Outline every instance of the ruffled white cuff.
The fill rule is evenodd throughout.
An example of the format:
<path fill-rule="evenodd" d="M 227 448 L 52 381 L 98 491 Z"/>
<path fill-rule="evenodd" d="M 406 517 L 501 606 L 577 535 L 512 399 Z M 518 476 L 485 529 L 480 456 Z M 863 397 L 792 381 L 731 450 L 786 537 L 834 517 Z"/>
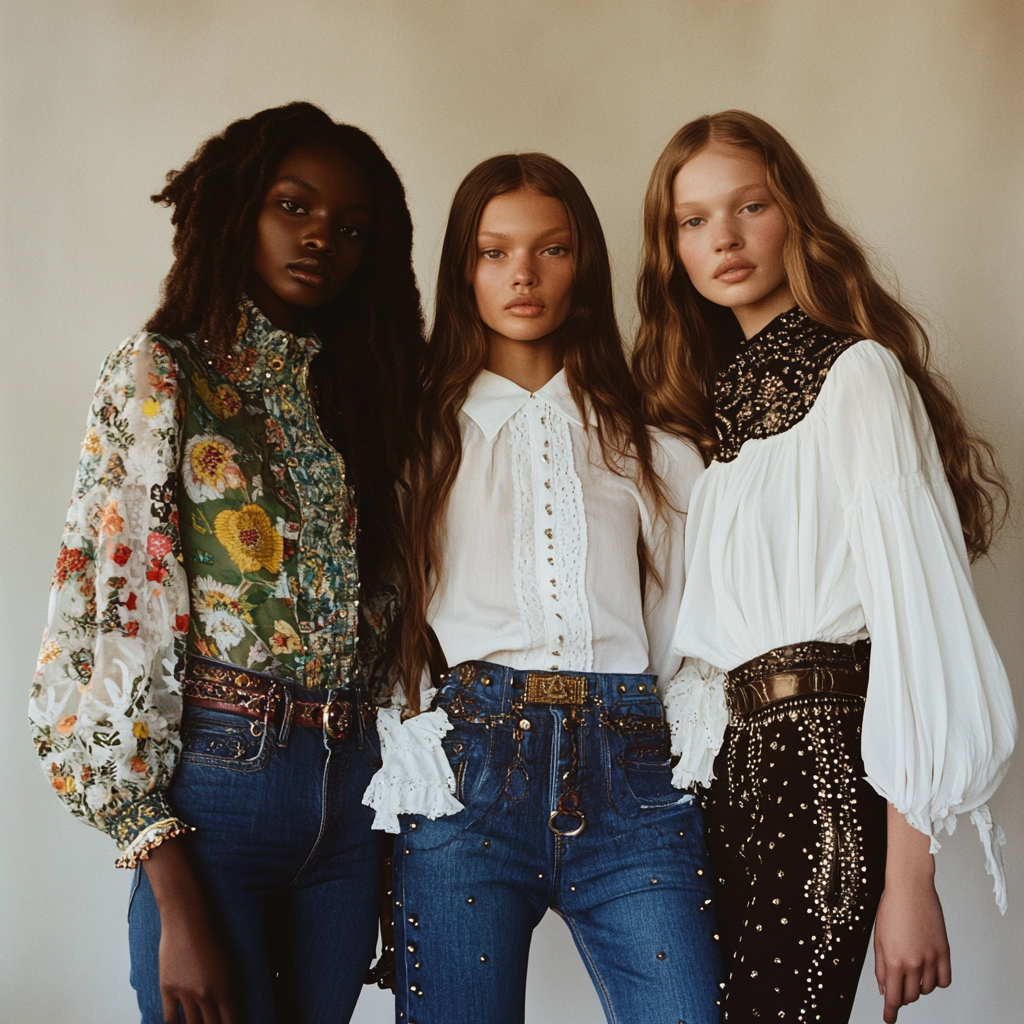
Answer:
<path fill-rule="evenodd" d="M 376 772 L 361 802 L 377 811 L 371 827 L 391 833 L 400 833 L 398 814 L 418 814 L 433 819 L 461 811 L 464 807 L 453 795 L 456 788 L 455 778 L 440 740 L 452 727 L 445 712 L 440 709 L 423 713 L 402 721 L 400 708 L 385 708 L 378 712 L 377 727 L 381 745 L 382 767 Z"/>
<path fill-rule="evenodd" d="M 697 659 L 685 658 L 680 670 L 669 682 L 663 693 L 666 717 L 670 727 L 672 753 L 679 758 L 673 770 L 672 783 L 676 788 L 689 789 L 695 784 L 706 786 L 712 781 L 714 760 L 722 744 L 729 717 L 725 696 L 725 672 Z"/>
<path fill-rule="evenodd" d="M 993 877 L 995 900 L 1001 913 L 1005 915 L 1008 905 L 1004 867 L 1001 847 L 1005 845 L 1006 839 L 1003 827 L 993 824 L 988 804 L 984 804 L 972 811 L 970 815 L 971 821 L 976 825 L 985 852 L 987 872 Z"/>

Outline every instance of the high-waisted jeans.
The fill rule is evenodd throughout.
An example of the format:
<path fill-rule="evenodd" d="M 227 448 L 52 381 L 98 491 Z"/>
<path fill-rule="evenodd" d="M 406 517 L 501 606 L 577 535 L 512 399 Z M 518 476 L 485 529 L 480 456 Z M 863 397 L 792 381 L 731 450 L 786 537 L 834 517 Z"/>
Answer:
<path fill-rule="evenodd" d="M 350 1018 L 375 947 L 379 903 L 380 835 L 371 830 L 372 813 L 360 800 L 379 762 L 376 733 L 358 728 L 342 741 L 316 729 L 292 726 L 282 747 L 275 727 L 234 714 L 185 705 L 182 730 L 183 752 L 168 795 L 175 812 L 197 831 L 184 840 L 232 967 L 239 1021 L 248 1024 L 275 1024 L 281 1020 L 305 1024 L 341 1024 Z M 144 1024 L 163 1023 L 159 985 L 160 917 L 144 871 L 138 868 L 129 911 L 131 982 L 136 990 Z M 301 690 L 301 700 L 325 701 L 330 691 Z M 287 1010 L 278 1016 L 275 999 Z"/>
<path fill-rule="evenodd" d="M 717 1020 L 721 965 L 701 813 L 692 796 L 671 788 L 668 730 L 652 676 L 530 673 L 488 663 L 466 663 L 451 671 L 438 698 L 455 726 L 443 741 L 465 810 L 433 821 L 419 816 L 405 817 L 395 851 L 397 1018 L 401 1024 L 518 1024 L 524 1020 L 527 961 L 532 931 L 550 907 L 566 921 L 593 980 L 609 1021 L 624 1024 L 714 1024 Z"/>

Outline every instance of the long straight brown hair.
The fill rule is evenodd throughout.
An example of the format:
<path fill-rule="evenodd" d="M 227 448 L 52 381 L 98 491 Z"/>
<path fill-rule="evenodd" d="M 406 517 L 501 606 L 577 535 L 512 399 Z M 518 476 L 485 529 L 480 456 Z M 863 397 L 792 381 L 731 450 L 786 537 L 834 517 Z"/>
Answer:
<path fill-rule="evenodd" d="M 724 330 L 736 328 L 730 311 L 703 298 L 692 285 L 676 253 L 677 224 L 673 209 L 672 186 L 680 167 L 710 144 L 722 143 L 756 151 L 765 163 L 768 189 L 781 208 L 788 228 L 783 254 L 789 286 L 798 305 L 812 319 L 836 331 L 875 340 L 892 351 L 921 394 L 957 506 L 967 548 L 972 560 L 986 553 L 1009 504 L 1006 482 L 991 444 L 969 430 L 960 403 L 948 382 L 929 366 L 929 340 L 921 322 L 878 281 L 860 244 L 829 215 L 820 191 L 803 161 L 785 138 L 767 122 L 745 111 L 730 110 L 689 121 L 670 141 L 654 167 L 644 200 L 644 254 L 637 287 L 641 324 L 633 354 L 633 368 L 647 421 L 694 440 L 709 461 L 717 446 L 713 412 L 714 381 L 722 359 Z"/>
<path fill-rule="evenodd" d="M 440 538 L 449 497 L 461 463 L 462 447 L 458 414 L 474 378 L 486 364 L 489 346 L 472 287 L 478 253 L 477 230 L 484 208 L 495 197 L 525 189 L 559 199 L 565 207 L 572 235 L 574 269 L 572 310 L 556 336 L 556 350 L 563 360 L 568 387 L 585 423 L 589 423 L 587 404 L 597 420 L 593 429 L 606 464 L 613 472 L 633 476 L 660 508 L 664 500 L 662 485 L 653 467 L 651 441 L 640 412 L 639 395 L 628 368 L 614 312 L 610 266 L 605 240 L 595 209 L 579 179 L 560 162 L 542 153 L 497 155 L 476 166 L 462 181 L 453 199 L 440 259 L 435 305 L 435 320 L 427 348 L 423 399 L 408 480 L 409 492 L 405 511 L 407 544 L 401 623 L 394 655 L 410 711 L 418 711 L 419 682 L 424 665 L 432 659 L 426 610 L 441 572 Z"/>

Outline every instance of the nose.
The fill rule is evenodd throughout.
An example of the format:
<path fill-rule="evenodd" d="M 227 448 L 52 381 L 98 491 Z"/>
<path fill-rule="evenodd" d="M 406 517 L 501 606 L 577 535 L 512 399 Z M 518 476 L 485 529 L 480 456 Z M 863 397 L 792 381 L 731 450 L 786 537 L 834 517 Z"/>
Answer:
<path fill-rule="evenodd" d="M 536 284 L 538 279 L 537 267 L 531 255 L 524 254 L 514 259 L 512 269 L 512 284 L 520 286 L 531 286 Z"/>
<path fill-rule="evenodd" d="M 335 252 L 336 241 L 330 221 L 326 219 L 314 218 L 309 224 L 302 241 L 303 248 L 326 255 Z"/>
<path fill-rule="evenodd" d="M 717 225 L 718 229 L 715 236 L 715 246 L 716 252 L 722 252 L 734 250 L 743 247 L 743 238 L 732 218 L 725 218 Z"/>

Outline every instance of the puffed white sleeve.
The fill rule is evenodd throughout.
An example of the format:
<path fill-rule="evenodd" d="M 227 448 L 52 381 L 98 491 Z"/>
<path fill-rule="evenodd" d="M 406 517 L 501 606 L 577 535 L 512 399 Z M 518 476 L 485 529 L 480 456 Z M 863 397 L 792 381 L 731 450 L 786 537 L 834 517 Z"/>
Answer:
<path fill-rule="evenodd" d="M 688 789 L 697 784 L 708 786 L 713 776 L 712 768 L 728 722 L 723 673 L 704 663 L 688 658 L 682 661 L 672 644 L 685 582 L 685 536 L 686 512 L 693 486 L 704 467 L 700 455 L 691 445 L 677 438 L 659 435 L 662 439 L 658 469 L 662 476 L 670 508 L 665 515 L 652 518 L 650 550 L 662 581 L 660 592 L 648 587 L 649 598 L 645 606 L 645 621 L 649 639 L 652 665 L 658 673 L 661 693 L 670 730 L 671 751 L 675 759 L 672 781 L 677 788 Z"/>
<path fill-rule="evenodd" d="M 969 812 L 979 829 L 1000 909 L 1005 911 L 1006 899 L 1001 854 L 1002 830 L 993 826 L 986 804 L 1006 773 L 1016 734 L 1016 719 L 1007 676 L 979 611 L 956 506 L 921 397 L 893 354 L 874 341 L 861 341 L 837 358 L 818 400 L 824 402 L 828 453 L 840 492 L 849 544 L 872 650 L 861 747 L 868 781 L 919 830 L 931 837 L 933 853 L 941 830 L 954 831 L 956 815 Z"/>
<path fill-rule="evenodd" d="M 382 764 L 371 780 L 361 802 L 376 811 L 372 828 L 395 834 L 400 832 L 399 814 L 419 814 L 430 819 L 455 814 L 464 808 L 455 796 L 456 782 L 441 741 L 452 727 L 446 712 L 440 708 L 403 719 L 404 700 L 397 689 L 391 706 L 378 710 L 377 726 L 381 749 Z M 420 708 L 429 708 L 436 692 L 430 685 L 429 675 L 425 670 L 420 695 Z"/>

